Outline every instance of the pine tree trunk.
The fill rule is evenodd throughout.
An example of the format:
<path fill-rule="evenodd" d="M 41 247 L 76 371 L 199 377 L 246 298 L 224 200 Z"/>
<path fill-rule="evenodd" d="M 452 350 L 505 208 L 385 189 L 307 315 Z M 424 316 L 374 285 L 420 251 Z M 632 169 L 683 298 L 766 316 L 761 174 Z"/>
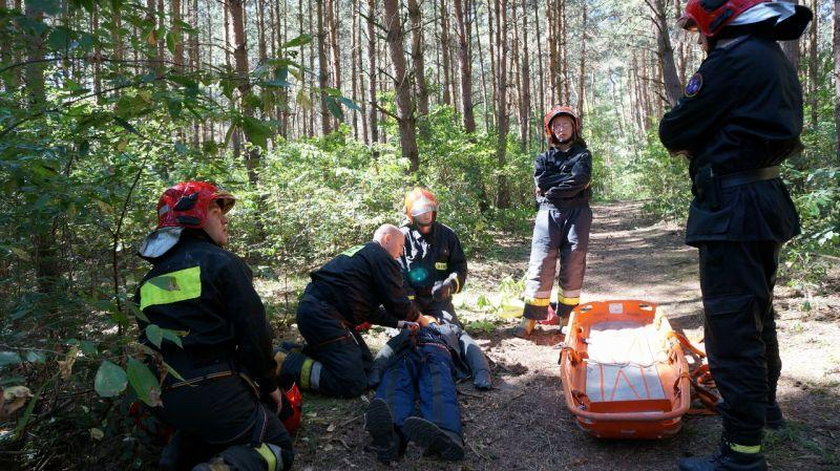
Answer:
<path fill-rule="evenodd" d="M 180 24 L 182 16 L 181 13 L 181 0 L 170 0 L 170 15 L 171 21 L 170 32 L 174 37 L 174 46 L 173 63 L 174 61 L 176 71 L 181 72 L 184 64 L 184 46 L 183 39 L 181 36 L 181 28 Z"/>
<path fill-rule="evenodd" d="M 496 207 L 501 208 L 509 208 L 510 197 L 506 174 L 503 170 L 506 164 L 506 149 L 508 128 L 507 91 L 508 68 L 507 64 L 509 44 L 507 38 L 507 0 L 496 0 L 496 7 L 497 25 L 496 36 L 498 56 L 497 67 L 497 90 L 496 95 L 498 100 L 497 105 L 497 135 L 496 155 L 497 167 L 500 171 L 497 180 L 497 192 Z"/>
<path fill-rule="evenodd" d="M 784 53 L 788 59 L 793 65 L 795 70 L 799 71 L 800 62 L 799 39 L 789 41 L 780 41 L 779 43 Z M 782 3 L 791 3 L 796 4 L 798 0 L 777 0 Z M 836 11 L 834 16 L 837 16 Z"/>
<path fill-rule="evenodd" d="M 462 0 L 453 0 L 457 25 L 457 30 L 459 45 L 459 58 L 461 85 L 461 99 L 463 110 L 464 128 L 466 133 L 471 134 L 476 131 L 476 126 L 472 98 L 472 61 L 470 53 L 469 44 L 471 33 L 469 30 L 469 24 L 464 20 L 467 13 Z"/>
<path fill-rule="evenodd" d="M 834 97 L 835 107 L 835 126 L 837 139 L 836 154 L 836 165 L 840 165 L 840 15 L 834 14 L 833 46 L 834 68 L 835 98 Z M 840 0 L 834 0 L 834 12 L 840 12 Z"/>
<path fill-rule="evenodd" d="M 669 106 L 675 106 L 682 93 L 682 87 L 677 72 L 676 66 L 674 60 L 674 51 L 670 41 L 666 5 L 665 0 L 654 0 L 648 3 L 652 11 L 657 32 L 657 54 L 660 63 L 664 89 L 666 98 Z"/>
<path fill-rule="evenodd" d="M 325 10 L 324 0 L 316 0 L 317 8 L 317 30 L 316 34 L 318 39 L 318 58 L 319 74 L 318 72 L 319 88 L 325 90 L 329 86 L 328 81 L 329 67 L 327 59 L 326 45 L 327 33 L 324 28 Z M 331 126 L 331 121 L 326 99 L 326 95 L 322 92 L 320 95 L 321 135 L 327 135 L 332 131 Z"/>
<path fill-rule="evenodd" d="M 395 85 L 397 116 L 400 138 L 400 143 L 403 157 L 408 159 L 410 163 L 409 173 L 414 174 L 419 168 L 419 153 L 417 145 L 415 126 L 416 122 L 411 97 L 411 84 L 408 76 L 404 50 L 404 35 L 400 19 L 398 0 L 384 0 L 387 41 L 392 62 Z"/>
<path fill-rule="evenodd" d="M 584 113 L 585 99 L 585 76 L 587 35 L 586 34 L 588 27 L 587 22 L 588 16 L 587 6 L 584 2 L 582 6 L 582 24 L 581 29 L 584 33 L 581 35 L 580 40 L 581 51 L 580 58 L 577 95 L 578 99 L 577 108 L 582 117 Z"/>
<path fill-rule="evenodd" d="M 358 82 L 359 74 L 361 70 L 361 66 L 357 64 L 357 56 L 359 52 L 359 43 L 357 33 L 359 28 L 358 19 L 358 4 L 357 0 L 352 0 L 351 4 L 352 8 L 351 18 L 352 22 L 350 33 L 351 33 L 351 61 L 353 73 L 351 73 L 352 100 L 356 103 L 360 101 L 358 97 L 359 86 Z M 358 113 L 352 112 L 352 118 L 351 120 L 352 124 L 354 138 L 359 141 L 359 132 Z"/>
<path fill-rule="evenodd" d="M 811 23 L 809 34 L 810 38 L 809 51 L 809 90 L 808 99 L 810 107 L 810 126 L 812 130 L 816 131 L 818 123 L 819 95 L 819 62 L 820 62 L 817 45 L 818 41 L 819 16 L 817 13 Z M 816 0 L 811 0 L 810 9 L 816 13 L 818 5 Z"/>
<path fill-rule="evenodd" d="M 247 43 L 244 26 L 244 0 L 227 0 L 226 4 L 229 9 L 229 16 L 231 23 L 231 30 L 233 34 L 233 53 L 236 73 L 239 81 L 238 89 L 241 101 L 242 114 L 246 117 L 254 117 L 254 111 L 248 103 L 247 97 L 251 92 L 251 84 L 249 80 L 249 66 L 247 52 Z M 260 156 L 258 148 L 254 146 L 245 154 L 245 163 L 250 183 L 256 184 L 258 180 L 257 169 L 259 165 Z"/>
<path fill-rule="evenodd" d="M 449 29 L 449 9 L 446 0 L 440 0 L 439 4 L 440 8 L 440 44 L 442 64 L 442 81 L 441 85 L 443 94 L 442 99 L 443 104 L 450 106 L 452 105 L 453 89 L 453 82 L 451 73 L 453 60 L 451 54 L 451 43 Z"/>
<path fill-rule="evenodd" d="M 569 54 L 568 39 L 568 23 L 566 13 L 566 0 L 560 0 L 559 20 L 560 54 L 560 67 L 561 71 L 560 75 L 562 84 L 562 102 L 566 104 L 570 104 L 570 87 L 571 81 L 569 75 L 569 62 L 568 58 Z"/>
<path fill-rule="evenodd" d="M 522 32 L 522 42 L 521 47 L 522 53 L 520 69 L 521 84 L 520 85 L 520 100 L 519 104 L 520 108 L 520 149 L 523 154 L 527 151 L 530 138 L 530 111 L 531 107 L 530 92 L 531 87 L 530 76 L 530 63 L 529 50 L 531 46 L 528 37 L 528 17 L 527 4 L 522 4 L 522 19 L 523 23 Z"/>
<path fill-rule="evenodd" d="M 545 87 L 546 77 L 543 62 L 543 41 L 539 39 L 535 41 L 537 43 L 538 75 L 539 96 L 540 102 L 538 117 L 547 111 L 545 102 L 546 98 L 546 91 Z M 539 31 L 537 30 L 539 23 L 539 9 L 538 2 L 533 2 L 534 12 L 535 35 L 540 38 Z M 538 134 L 540 137 L 540 149 L 545 150 L 546 141 L 542 137 L 542 121 L 540 120 L 537 124 L 539 129 Z"/>
<path fill-rule="evenodd" d="M 547 42 L 549 46 L 548 51 L 548 68 L 550 88 L 550 98 L 549 100 L 551 104 L 557 104 L 560 100 L 559 66 L 558 55 L 558 39 L 556 29 L 557 22 L 555 18 L 558 13 L 555 8 L 556 0 L 546 0 L 546 29 L 548 32 Z"/>
<path fill-rule="evenodd" d="M 376 0 L 367 0 L 367 27 L 368 43 L 367 41 L 369 91 L 368 100 L 370 104 L 368 117 L 370 134 L 370 145 L 379 142 L 378 112 L 376 108 L 377 98 L 377 55 L 375 18 L 376 14 Z"/>
<path fill-rule="evenodd" d="M 420 124 L 419 128 L 420 134 L 423 138 L 428 139 L 430 132 L 427 120 L 429 112 L 429 94 L 425 77 L 425 67 L 423 37 L 422 13 L 417 0 L 408 0 L 407 5 L 412 28 L 412 33 L 411 54 L 412 58 L 413 74 L 415 81 L 415 94 Z"/>

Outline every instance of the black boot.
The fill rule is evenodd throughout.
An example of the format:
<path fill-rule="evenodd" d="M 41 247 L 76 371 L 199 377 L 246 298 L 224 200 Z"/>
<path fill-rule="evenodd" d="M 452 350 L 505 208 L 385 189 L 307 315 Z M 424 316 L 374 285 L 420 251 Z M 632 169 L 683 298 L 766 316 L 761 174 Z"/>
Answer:
<path fill-rule="evenodd" d="M 782 412 L 777 401 L 772 404 L 767 406 L 765 417 L 765 426 L 770 429 L 777 430 L 785 427 L 786 423 Z"/>
<path fill-rule="evenodd" d="M 369 406 L 365 415 L 365 430 L 370 433 L 373 440 L 373 445 L 377 453 L 377 459 L 381 462 L 387 464 L 398 459 L 400 449 L 398 436 L 395 432 L 393 422 L 393 418 L 387 403 L 382 398 L 375 398 Z"/>
<path fill-rule="evenodd" d="M 456 461 L 464 459 L 464 449 L 463 440 L 457 434 L 442 429 L 437 425 L 427 420 L 420 417 L 410 417 L 406 420 L 403 430 L 409 440 L 413 440 L 426 451 L 423 454 L 431 456 L 439 456 L 448 461 Z"/>
<path fill-rule="evenodd" d="M 732 445 L 725 441 L 722 442 L 718 451 L 711 455 L 700 457 L 694 457 L 684 458 L 679 461 L 679 471 L 767 471 L 767 465 L 763 455 L 760 453 L 745 453 L 737 452 L 732 449 Z"/>

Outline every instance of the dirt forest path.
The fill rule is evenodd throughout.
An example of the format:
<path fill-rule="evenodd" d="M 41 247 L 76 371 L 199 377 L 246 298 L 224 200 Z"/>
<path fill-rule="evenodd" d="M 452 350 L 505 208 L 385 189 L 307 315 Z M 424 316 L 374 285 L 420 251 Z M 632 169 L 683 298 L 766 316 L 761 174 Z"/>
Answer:
<path fill-rule="evenodd" d="M 527 340 L 512 337 L 511 330 L 517 320 L 503 320 L 479 298 L 492 299 L 506 279 L 520 279 L 526 266 L 530 247 L 529 238 L 498 238 L 497 249 L 471 262 L 467 289 L 455 302 L 459 317 L 486 352 L 493 370 L 494 389 L 486 393 L 475 390 L 469 381 L 458 385 L 466 440 L 466 457 L 463 462 L 448 464 L 423 457 L 420 450 L 411 445 L 396 469 L 537 470 L 675 470 L 678 457 L 711 451 L 721 433 L 718 417 L 686 417 L 684 427 L 674 438 L 658 441 L 611 441 L 594 439 L 580 431 L 564 404 L 557 362 L 562 336 L 557 326 L 543 327 Z M 776 305 L 779 312 L 779 333 L 784 364 L 778 397 L 791 425 L 785 430 L 768 434 L 766 450 L 772 470 L 840 470 L 840 425 L 835 413 L 840 400 L 840 300 L 836 288 L 823 297 L 800 288 L 778 287 Z M 676 328 L 691 336 L 700 336 L 702 307 L 697 279 L 696 250 L 684 245 L 682 231 L 678 226 L 644 219 L 640 202 L 617 202 L 593 206 L 595 216 L 582 302 L 615 299 L 640 299 L 658 303 Z M 308 395 L 304 426 L 297 438 L 296 469 L 387 469 L 375 460 L 362 424 L 366 400 L 339 401 Z M 369 335 L 371 347 L 381 344 L 386 334 L 373 332 Z"/>

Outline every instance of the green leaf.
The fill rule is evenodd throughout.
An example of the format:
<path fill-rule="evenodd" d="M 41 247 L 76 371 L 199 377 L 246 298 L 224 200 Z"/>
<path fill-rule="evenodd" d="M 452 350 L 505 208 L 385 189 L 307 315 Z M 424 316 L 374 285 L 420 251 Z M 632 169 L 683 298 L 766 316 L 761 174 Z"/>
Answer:
<path fill-rule="evenodd" d="M 283 48 L 288 48 L 300 46 L 308 44 L 312 41 L 312 36 L 305 33 L 292 39 L 283 45 Z"/>
<path fill-rule="evenodd" d="M 272 127 L 260 120 L 255 118 L 245 116 L 242 121 L 242 128 L 249 142 L 262 148 L 266 147 L 268 138 L 271 136 L 272 131 Z"/>
<path fill-rule="evenodd" d="M 357 111 L 361 111 L 361 108 L 354 102 L 348 98 L 343 96 L 342 96 L 338 98 L 338 101 L 345 105 L 349 109 Z"/>
<path fill-rule="evenodd" d="M 45 363 L 46 357 L 43 353 L 32 350 L 27 352 L 25 357 L 27 362 L 34 363 Z"/>
<path fill-rule="evenodd" d="M 129 358 L 127 367 L 128 373 L 128 380 L 134 390 L 140 399 L 149 406 L 154 407 L 162 405 L 160 397 L 161 391 L 158 380 L 145 364 L 133 358 Z"/>
<path fill-rule="evenodd" d="M 17 352 L 4 351 L 0 353 L 0 367 L 17 364 L 21 362 L 22 360 L 20 356 Z"/>
<path fill-rule="evenodd" d="M 68 36 L 66 28 L 58 27 L 52 30 L 49 35 L 47 39 L 47 45 L 50 49 L 55 50 L 64 50 L 70 48 L 70 39 Z"/>
<path fill-rule="evenodd" d="M 145 328 L 145 333 L 150 342 L 160 349 L 163 338 L 163 333 L 162 329 L 158 326 L 154 324 L 150 324 Z"/>
<path fill-rule="evenodd" d="M 80 342 L 80 346 L 81 350 L 84 354 L 92 356 L 98 353 L 96 343 L 89 341 L 85 340 Z"/>
<path fill-rule="evenodd" d="M 342 111 L 340 107 L 334 98 L 330 96 L 326 96 L 324 99 L 326 103 L 328 109 L 332 115 L 336 118 L 341 119 L 343 115 Z"/>
<path fill-rule="evenodd" d="M 107 360 L 103 360 L 96 374 L 94 387 L 97 393 L 103 397 L 115 397 L 125 390 L 128 383 L 128 379 L 124 370 L 119 366 Z"/>
<path fill-rule="evenodd" d="M 181 337 L 186 335 L 186 332 L 180 331 L 176 331 L 169 329 L 162 329 L 163 338 L 175 344 L 181 348 L 183 348 Z"/>
<path fill-rule="evenodd" d="M 175 54 L 176 41 L 177 41 L 176 35 L 170 30 L 166 32 L 165 38 L 166 46 L 171 54 Z"/>

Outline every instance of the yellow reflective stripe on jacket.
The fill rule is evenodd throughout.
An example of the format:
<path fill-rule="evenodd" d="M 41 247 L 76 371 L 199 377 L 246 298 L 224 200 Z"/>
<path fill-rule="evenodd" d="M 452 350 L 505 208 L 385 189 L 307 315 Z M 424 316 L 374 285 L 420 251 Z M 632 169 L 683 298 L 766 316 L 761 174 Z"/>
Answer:
<path fill-rule="evenodd" d="M 201 296 L 201 273 L 200 266 L 196 266 L 157 276 L 148 280 L 140 287 L 140 309 L 143 310 L 149 306 L 167 304 L 185 300 L 197 298 Z"/>
<path fill-rule="evenodd" d="M 363 248 L 364 248 L 364 245 L 358 245 L 348 249 L 341 253 L 341 255 L 345 255 L 349 257 L 351 257 L 354 255 Z"/>
<path fill-rule="evenodd" d="M 459 293 L 461 289 L 461 286 L 459 280 L 457 276 L 456 276 L 452 278 L 455 282 L 455 288 L 453 292 L 455 293 Z"/>
<path fill-rule="evenodd" d="M 525 304 L 542 307 L 544 306 L 548 306 L 550 303 L 550 298 L 532 298 L 526 297 L 524 300 Z"/>
<path fill-rule="evenodd" d="M 259 446 L 253 449 L 258 452 L 266 463 L 268 471 L 277 471 L 277 457 L 269 447 L 264 443 Z"/>
<path fill-rule="evenodd" d="M 757 445 L 753 446 L 743 445 L 732 443 L 728 444 L 732 450 L 740 453 L 751 454 L 755 454 L 760 453 L 761 449 L 761 445 Z"/>

